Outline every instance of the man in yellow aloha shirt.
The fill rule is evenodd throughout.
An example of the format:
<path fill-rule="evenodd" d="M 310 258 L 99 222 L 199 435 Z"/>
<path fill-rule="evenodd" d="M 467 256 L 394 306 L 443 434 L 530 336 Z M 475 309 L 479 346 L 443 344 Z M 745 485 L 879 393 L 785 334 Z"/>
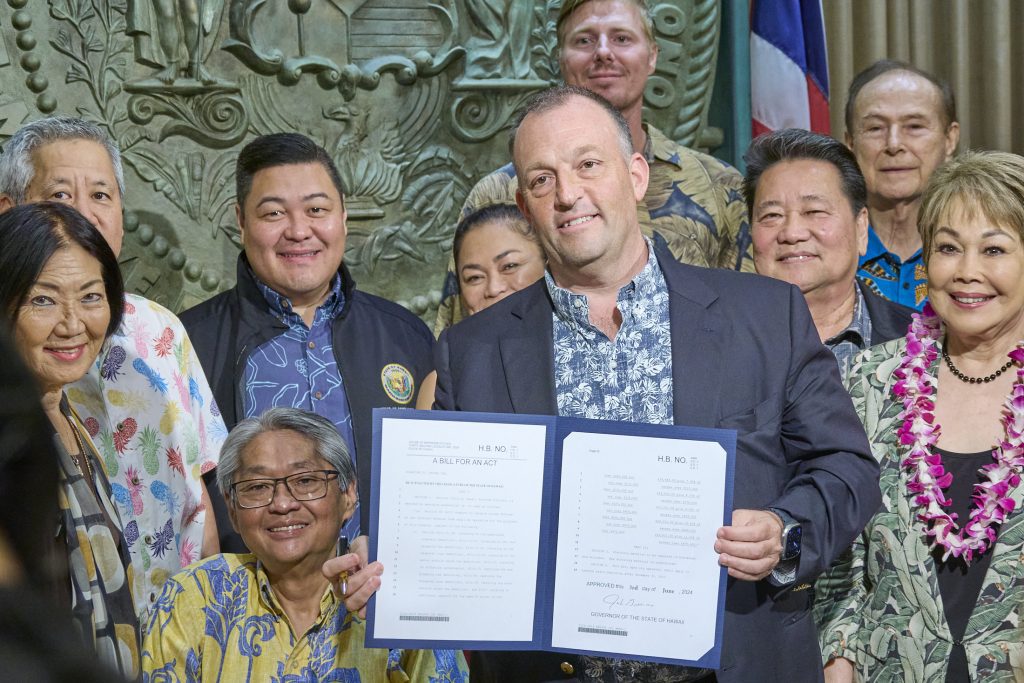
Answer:
<path fill-rule="evenodd" d="M 622 113 L 630 128 L 635 150 L 646 157 L 651 171 L 647 192 L 637 208 L 643 233 L 657 242 L 663 241 L 677 260 L 693 265 L 754 271 L 746 207 L 742 195 L 742 178 L 736 169 L 712 156 L 681 146 L 642 120 L 643 93 L 649 77 L 654 71 L 658 53 L 651 16 L 645 0 L 564 0 L 557 22 L 560 69 L 566 84 L 584 87 L 600 94 Z M 482 178 L 471 191 L 462 209 L 462 217 L 490 204 L 516 204 L 515 193 L 518 186 L 512 163 Z M 458 282 L 453 258 L 449 263 L 434 334 L 465 317 L 458 298 Z"/>
<path fill-rule="evenodd" d="M 340 529 L 355 507 L 356 489 L 354 469 L 343 440 L 329 419 L 295 408 L 276 408 L 237 424 L 223 446 L 217 480 L 225 495 L 232 522 L 252 554 L 220 554 L 187 568 L 167 581 L 151 613 L 144 637 L 142 663 L 146 680 L 175 681 L 289 682 L 340 681 L 359 683 L 404 683 L 408 682 L 465 683 L 469 676 L 462 651 L 365 649 L 365 623 L 354 613 L 348 612 L 321 570 L 325 562 L 336 555 Z"/>

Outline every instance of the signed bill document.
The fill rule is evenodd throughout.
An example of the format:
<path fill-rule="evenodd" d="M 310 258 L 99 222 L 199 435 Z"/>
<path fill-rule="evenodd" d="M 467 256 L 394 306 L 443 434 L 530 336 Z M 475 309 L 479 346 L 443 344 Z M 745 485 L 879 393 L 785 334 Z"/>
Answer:
<path fill-rule="evenodd" d="M 713 548 L 717 529 L 729 520 L 736 436 L 733 431 L 542 416 L 375 409 L 373 491 L 371 511 L 371 557 L 385 563 L 384 583 L 369 605 L 366 645 L 372 647 L 548 650 L 621 657 L 712 668 L 719 666 L 726 575 Z"/>

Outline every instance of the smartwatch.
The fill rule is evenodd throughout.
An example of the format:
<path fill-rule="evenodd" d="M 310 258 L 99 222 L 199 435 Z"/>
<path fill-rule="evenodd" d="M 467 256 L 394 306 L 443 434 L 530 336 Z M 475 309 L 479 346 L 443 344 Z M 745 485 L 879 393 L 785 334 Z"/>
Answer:
<path fill-rule="evenodd" d="M 801 550 L 802 528 L 801 524 L 785 512 L 781 510 L 773 508 L 769 508 L 769 510 L 779 516 L 783 524 L 783 528 L 781 536 L 782 552 L 781 550 L 780 561 L 786 561 L 796 559 L 800 554 Z"/>

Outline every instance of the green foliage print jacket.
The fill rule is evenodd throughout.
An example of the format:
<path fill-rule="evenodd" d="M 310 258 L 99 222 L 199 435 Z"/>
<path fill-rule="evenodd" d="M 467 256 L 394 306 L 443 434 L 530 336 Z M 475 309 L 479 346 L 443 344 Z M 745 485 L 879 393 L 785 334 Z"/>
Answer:
<path fill-rule="evenodd" d="M 945 618 L 933 560 L 911 495 L 907 490 L 907 473 L 899 466 L 907 448 L 898 444 L 897 432 L 902 404 L 892 395 L 893 375 L 905 350 L 905 339 L 898 339 L 860 353 L 846 383 L 881 467 L 882 506 L 853 545 L 815 585 L 815 617 L 818 623 L 824 663 L 841 656 L 853 661 L 861 680 L 874 682 L 943 683 L 953 639 Z M 1016 508 L 1001 528 L 990 567 L 966 630 L 964 642 L 972 681 L 1004 682 L 1024 681 L 1024 483 L 1012 493 Z"/>

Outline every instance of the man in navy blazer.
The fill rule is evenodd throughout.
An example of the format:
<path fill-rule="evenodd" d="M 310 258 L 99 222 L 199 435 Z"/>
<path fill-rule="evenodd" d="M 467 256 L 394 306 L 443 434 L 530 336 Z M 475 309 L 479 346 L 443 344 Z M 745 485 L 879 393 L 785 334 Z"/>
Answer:
<path fill-rule="evenodd" d="M 730 271 L 703 269 L 680 264 L 660 245 L 647 241 L 640 232 L 635 205 L 647 189 L 647 166 L 642 155 L 633 153 L 625 123 L 608 103 L 586 90 L 563 86 L 534 95 L 514 123 L 511 146 L 519 180 L 518 203 L 535 228 L 550 261 L 546 278 L 444 332 L 434 352 L 438 375 L 436 409 L 594 416 L 735 429 L 738 435 L 733 522 L 719 530 L 715 548 L 728 571 L 722 664 L 717 672 L 630 663 L 552 653 L 475 652 L 472 664 L 473 681 L 637 680 L 750 682 L 822 680 L 816 630 L 810 615 L 811 583 L 850 543 L 879 505 L 878 470 L 861 425 L 840 382 L 833 355 L 821 344 L 800 290 L 780 281 Z"/>

